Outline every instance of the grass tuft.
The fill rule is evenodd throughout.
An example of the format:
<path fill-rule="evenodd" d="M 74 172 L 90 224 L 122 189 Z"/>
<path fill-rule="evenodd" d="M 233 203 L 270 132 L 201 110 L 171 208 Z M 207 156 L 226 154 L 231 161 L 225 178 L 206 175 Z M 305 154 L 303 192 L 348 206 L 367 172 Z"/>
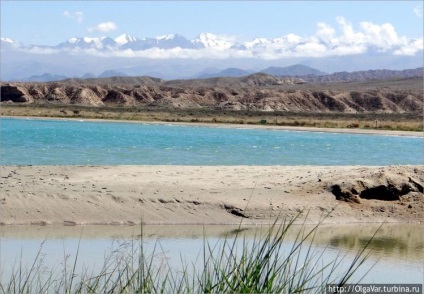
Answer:
<path fill-rule="evenodd" d="M 42 244 L 29 270 L 20 263 L 17 269 L 13 269 L 9 280 L 0 280 L 0 293 L 320 293 L 325 292 L 326 284 L 331 283 L 341 286 L 347 283 L 355 283 L 352 279 L 354 273 L 363 266 L 370 253 L 370 245 L 374 235 L 356 255 L 348 267 L 342 268 L 342 261 L 346 256 L 338 256 L 329 262 L 324 260 L 325 249 L 318 251 L 313 245 L 314 238 L 320 223 L 311 229 L 307 229 L 305 224 L 299 229 L 295 239 L 288 248 L 285 238 L 302 213 L 290 220 L 278 219 L 264 232 L 257 233 L 252 240 L 242 235 L 243 230 L 237 230 L 234 237 L 224 237 L 214 244 L 204 237 L 203 250 L 199 253 L 198 260 L 189 265 L 181 258 L 182 270 L 175 270 L 169 263 L 159 242 L 155 243 L 153 250 L 147 254 L 142 225 L 139 238 L 124 242 L 106 258 L 100 270 L 90 272 L 85 268 L 78 272 L 77 265 L 79 246 L 70 271 L 68 268 L 68 256 L 64 257 L 63 269 L 54 268 L 46 270 L 43 266 Z"/>

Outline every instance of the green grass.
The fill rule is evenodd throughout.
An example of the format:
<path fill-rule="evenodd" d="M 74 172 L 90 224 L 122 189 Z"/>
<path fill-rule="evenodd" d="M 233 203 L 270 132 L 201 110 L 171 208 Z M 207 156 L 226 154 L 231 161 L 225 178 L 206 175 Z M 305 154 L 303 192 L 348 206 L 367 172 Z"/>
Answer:
<path fill-rule="evenodd" d="M 212 123 L 258 125 L 265 120 L 267 125 L 331 128 L 351 128 L 408 131 L 423 131 L 423 118 L 422 113 L 339 113 L 335 112 L 329 113 L 285 112 L 237 111 L 227 110 L 223 111 L 210 108 L 192 109 L 178 109 L 151 107 L 121 107 L 103 106 L 99 107 L 74 105 L 50 104 L 21 105 L 17 104 L 10 105 L 2 103 L 1 110 L 1 115 L 8 116 L 24 116 L 89 119 L 102 119 L 132 121 L 150 121 L 196 123 Z"/>
<path fill-rule="evenodd" d="M 205 237 L 202 252 L 199 252 L 198 260 L 192 264 L 187 264 L 181 255 L 182 270 L 175 270 L 168 262 L 159 242 L 156 243 L 152 252 L 148 253 L 145 247 L 142 227 L 139 239 L 128 241 L 104 260 L 103 266 L 97 271 L 90 271 L 86 268 L 81 270 L 77 269 L 79 246 L 74 261 L 65 255 L 61 268 L 46 269 L 43 264 L 42 244 L 31 266 L 25 267 L 21 264 L 11 271 L 10 280 L 0 280 L 0 293 L 320 293 L 325 292 L 325 285 L 329 283 L 341 285 L 360 282 L 351 280 L 352 276 L 363 264 L 370 252 L 369 248 L 372 237 L 348 266 L 341 262 L 345 256 L 337 256 L 333 261 L 325 262 L 323 258 L 325 251 L 316 251 L 313 246 L 313 241 L 319 225 L 307 230 L 305 225 L 299 229 L 295 239 L 288 248 L 285 238 L 289 229 L 293 229 L 294 221 L 299 218 L 300 213 L 297 218 L 285 221 L 277 220 L 265 233 L 259 233 L 252 239 L 245 238 L 239 229 L 234 238 L 226 237 L 216 244 L 211 244 Z"/>

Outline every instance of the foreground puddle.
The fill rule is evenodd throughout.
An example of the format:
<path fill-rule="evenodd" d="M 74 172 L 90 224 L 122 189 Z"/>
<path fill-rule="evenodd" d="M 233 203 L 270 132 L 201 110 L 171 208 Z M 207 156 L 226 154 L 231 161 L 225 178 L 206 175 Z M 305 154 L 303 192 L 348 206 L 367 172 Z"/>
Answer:
<path fill-rule="evenodd" d="M 237 237 L 238 247 L 242 247 L 243 239 L 248 242 L 267 233 L 268 226 L 196 226 L 192 225 L 156 226 L 98 226 L 67 227 L 59 226 L 0 226 L 0 256 L 2 279 L 6 279 L 9 273 L 19 265 L 30 266 L 40 251 L 44 268 L 59 268 L 77 258 L 77 268 L 89 268 L 93 270 L 102 266 L 106 258 L 115 252 L 133 250 L 142 243 L 147 253 L 154 253 L 160 262 L 165 262 L 176 270 L 185 264 L 194 264 L 199 263 L 206 243 L 212 248 L 223 244 L 224 240 L 232 242 Z M 376 225 L 353 224 L 351 225 L 323 225 L 305 241 L 305 250 L 309 248 L 309 243 L 314 242 L 312 247 L 317 254 L 322 254 L 323 260 L 329 261 L 339 256 L 345 256 L 342 266 L 347 267 L 357 252 L 363 248 L 378 229 L 370 248 L 370 255 L 361 270 L 356 273 L 354 277 L 359 278 L 372 268 L 362 281 L 372 283 L 423 283 L 423 225 L 392 224 Z M 289 251 L 299 237 L 299 232 L 308 233 L 313 227 L 292 226 L 283 240 L 282 254 Z M 143 239 L 139 239 L 142 233 Z"/>

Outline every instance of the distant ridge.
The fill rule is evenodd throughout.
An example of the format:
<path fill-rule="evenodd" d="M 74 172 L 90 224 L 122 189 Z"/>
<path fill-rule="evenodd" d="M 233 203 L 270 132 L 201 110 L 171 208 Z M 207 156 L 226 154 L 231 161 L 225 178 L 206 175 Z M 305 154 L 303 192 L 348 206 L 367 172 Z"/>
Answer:
<path fill-rule="evenodd" d="M 114 70 L 107 70 L 105 71 L 98 76 L 100 78 L 105 78 L 118 76 L 121 77 L 128 76 L 125 73 L 116 71 Z"/>
<path fill-rule="evenodd" d="M 203 79 L 207 78 L 222 77 L 239 77 L 246 76 L 255 72 L 251 71 L 245 70 L 238 68 L 228 68 L 219 72 L 211 74 L 202 74 L 197 76 L 197 78 Z"/>
<path fill-rule="evenodd" d="M 328 74 L 317 69 L 305 65 L 299 64 L 298 64 L 290 66 L 286 67 L 269 67 L 261 71 L 261 72 L 275 76 L 298 76 L 296 77 L 311 75 L 318 76 L 322 75 L 326 75 Z"/>
<path fill-rule="evenodd" d="M 257 73 L 249 75 L 240 77 L 215 77 L 203 79 L 196 79 L 174 80 L 170 80 L 163 83 L 168 86 L 189 87 L 203 87 L 216 88 L 227 87 L 232 88 L 264 86 L 289 85 L 300 84 L 305 82 L 301 79 L 297 78 L 285 77 L 277 77 L 263 73 Z"/>
<path fill-rule="evenodd" d="M 29 77 L 22 80 L 24 82 L 41 82 L 58 81 L 66 79 L 70 78 L 69 77 L 62 75 L 58 75 L 47 73 L 45 73 L 41 75 L 34 75 Z"/>
<path fill-rule="evenodd" d="M 106 85 L 114 85 L 118 84 L 127 85 L 146 85 L 159 84 L 164 82 L 164 79 L 156 78 L 148 76 L 133 77 L 125 76 L 112 76 L 114 77 L 98 78 L 87 78 L 89 79 L 75 78 L 67 79 L 62 81 L 63 83 L 83 85 L 91 85 L 95 84 Z"/>
<path fill-rule="evenodd" d="M 424 72 L 423 66 L 415 69 L 395 70 L 385 70 L 387 69 L 379 70 L 358 71 L 352 72 L 337 72 L 329 75 L 315 76 L 314 75 L 304 76 L 302 78 L 309 83 L 323 83 L 346 82 L 360 81 L 373 80 L 380 80 L 398 78 L 403 78 L 422 77 Z"/>
<path fill-rule="evenodd" d="M 314 84 L 363 81 L 372 80 L 380 80 L 398 78 L 403 78 L 422 77 L 424 73 L 423 67 L 413 69 L 395 70 L 386 70 L 388 69 L 347 72 L 339 72 L 327 74 L 317 69 L 303 65 L 297 64 L 296 65 L 285 67 L 269 67 L 259 72 L 255 72 L 236 68 L 228 68 L 216 73 L 206 73 L 207 69 L 193 79 L 185 79 L 192 81 L 197 79 L 204 80 L 216 78 L 237 78 L 246 77 L 253 74 L 265 74 L 276 77 L 282 77 L 288 79 L 297 78 L 309 83 Z M 106 78 L 119 77 L 121 82 L 126 84 L 125 79 L 129 81 L 135 81 L 139 78 L 143 78 L 143 84 L 146 80 L 147 75 L 139 76 L 128 76 L 123 72 L 116 70 L 107 70 L 97 76 L 91 73 L 86 74 L 81 77 L 75 77 L 71 78 L 66 76 L 47 73 L 40 75 L 36 75 L 20 80 L 23 82 L 42 82 L 59 81 L 69 79 L 77 80 L 81 81 L 85 79 L 89 79 L 100 83 L 100 79 Z M 163 81 L 162 78 L 150 77 L 155 75 L 148 75 L 152 82 Z M 180 80 L 168 80 L 171 82 Z"/>

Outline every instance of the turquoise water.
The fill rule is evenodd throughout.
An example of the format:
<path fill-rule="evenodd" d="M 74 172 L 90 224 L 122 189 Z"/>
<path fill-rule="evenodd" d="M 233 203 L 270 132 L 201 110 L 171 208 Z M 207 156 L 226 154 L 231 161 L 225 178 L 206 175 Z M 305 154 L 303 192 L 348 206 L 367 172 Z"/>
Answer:
<path fill-rule="evenodd" d="M 423 164 L 424 138 L 389 136 L 326 133 L 255 129 L 242 129 L 172 125 L 162 125 L 131 123 L 19 119 L 1 118 L 1 136 L 0 165 L 87 165 L 115 165 L 119 164 L 140 165 L 381 165 L 404 164 Z"/>

